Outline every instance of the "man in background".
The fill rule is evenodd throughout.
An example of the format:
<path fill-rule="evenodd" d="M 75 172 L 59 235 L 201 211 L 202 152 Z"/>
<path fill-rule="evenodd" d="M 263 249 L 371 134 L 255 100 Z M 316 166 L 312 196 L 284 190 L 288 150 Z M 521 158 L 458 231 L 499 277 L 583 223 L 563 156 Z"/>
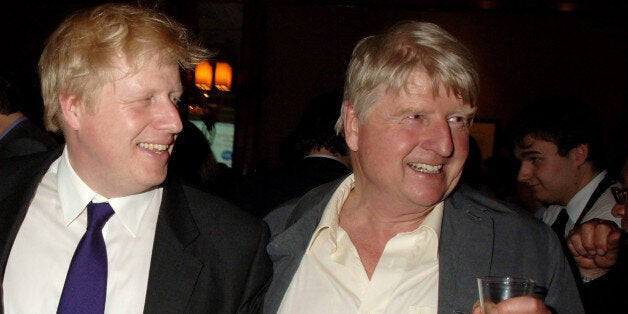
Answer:
<path fill-rule="evenodd" d="M 23 156 L 33 153 L 46 151 L 54 148 L 57 144 L 55 138 L 25 116 L 23 112 L 23 98 L 20 89 L 11 81 L 4 77 L 0 77 L 0 159 L 16 156 Z"/>
<path fill-rule="evenodd" d="M 342 94 L 338 92 L 330 92 L 316 96 L 305 109 L 297 129 L 294 133 L 295 143 L 290 149 L 295 158 L 289 162 L 288 166 L 265 173 L 257 173 L 245 179 L 244 183 L 237 192 L 233 201 L 241 207 L 249 210 L 259 217 L 263 217 L 271 210 L 290 199 L 301 196 L 310 190 L 318 186 L 344 176 L 350 173 L 350 161 L 348 155 L 348 150 L 343 136 L 336 134 L 334 127 L 342 105 Z"/>
<path fill-rule="evenodd" d="M 621 220 L 612 216 L 611 210 L 615 203 L 611 189 L 620 186 L 606 170 L 605 139 L 604 127 L 594 109 L 575 97 L 559 95 L 553 95 L 540 98 L 533 103 L 523 108 L 511 124 L 514 147 L 514 154 L 521 163 L 517 180 L 527 185 L 536 200 L 547 205 L 542 220 L 552 227 L 562 241 L 563 250 L 568 259 L 584 300 L 588 300 L 581 285 L 594 279 L 598 276 L 590 272 L 581 273 L 567 245 L 566 239 L 570 231 L 584 222 L 594 219 L 602 219 L 619 224 Z M 592 307 L 585 302 L 585 309 L 590 311 Z"/>

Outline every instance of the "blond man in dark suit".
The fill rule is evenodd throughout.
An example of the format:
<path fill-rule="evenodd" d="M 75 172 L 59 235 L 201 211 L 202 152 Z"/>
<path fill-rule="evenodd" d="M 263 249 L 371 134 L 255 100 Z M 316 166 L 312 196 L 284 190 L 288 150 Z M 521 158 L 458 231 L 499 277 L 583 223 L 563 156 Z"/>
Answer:
<path fill-rule="evenodd" d="M 271 274 L 271 266 L 265 248 L 269 230 L 264 223 L 224 201 L 183 184 L 176 179 L 166 180 L 168 161 L 182 124 L 177 111 L 177 103 L 183 92 L 179 68 L 192 69 L 195 63 L 208 57 L 208 52 L 191 41 L 185 28 L 174 20 L 154 10 L 121 4 L 107 4 L 69 16 L 49 37 L 39 62 L 47 130 L 62 132 L 66 144 L 58 150 L 0 164 L 3 182 L 0 188 L 0 258 L 2 296 L 0 313 L 65 313 L 66 308 L 88 313 L 258 313 L 264 291 Z M 93 261 L 99 262 L 87 268 L 87 278 L 76 280 L 74 274 L 82 274 L 80 266 Z M 85 228 L 96 216 L 111 217 L 103 224 L 101 219 Z M 82 234 L 94 240 L 82 242 Z"/>

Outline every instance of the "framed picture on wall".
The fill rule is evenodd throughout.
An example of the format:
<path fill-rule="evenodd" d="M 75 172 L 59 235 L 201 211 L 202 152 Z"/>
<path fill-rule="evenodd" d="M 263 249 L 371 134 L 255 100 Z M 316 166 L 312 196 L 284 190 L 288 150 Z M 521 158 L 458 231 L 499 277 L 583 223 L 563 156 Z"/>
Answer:
<path fill-rule="evenodd" d="M 493 156 L 495 148 L 495 141 L 497 129 L 497 120 L 479 119 L 474 121 L 470 129 L 470 135 L 475 139 L 478 144 L 479 148 L 481 152 L 482 160 L 483 161 L 492 156 Z"/>

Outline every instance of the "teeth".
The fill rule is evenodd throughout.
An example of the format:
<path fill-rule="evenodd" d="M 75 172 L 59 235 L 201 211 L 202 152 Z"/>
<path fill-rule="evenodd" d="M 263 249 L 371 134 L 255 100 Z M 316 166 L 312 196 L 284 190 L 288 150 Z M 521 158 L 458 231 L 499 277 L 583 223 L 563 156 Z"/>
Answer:
<path fill-rule="evenodd" d="M 144 143 L 140 143 L 138 146 L 141 148 L 152 150 L 156 151 L 158 153 L 162 153 L 168 149 L 170 145 L 160 144 Z"/>
<path fill-rule="evenodd" d="M 417 163 L 408 163 L 409 166 L 415 170 L 420 171 L 418 172 L 433 173 L 439 173 L 444 165 L 440 164 L 442 165 L 436 165 L 434 166 L 425 164 Z"/>

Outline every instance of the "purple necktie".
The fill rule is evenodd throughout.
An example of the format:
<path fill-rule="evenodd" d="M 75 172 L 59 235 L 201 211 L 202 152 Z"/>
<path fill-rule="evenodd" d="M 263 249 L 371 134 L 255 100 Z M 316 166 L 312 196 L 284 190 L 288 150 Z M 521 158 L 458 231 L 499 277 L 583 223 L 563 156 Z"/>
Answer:
<path fill-rule="evenodd" d="M 90 203 L 87 207 L 88 222 L 87 229 L 79 243 L 72 259 L 67 275 L 58 308 L 57 313 L 61 314 L 72 313 L 104 313 L 107 284 L 107 255 L 106 248 L 102 234 L 102 228 L 114 213 L 112 207 L 107 203 Z"/>

